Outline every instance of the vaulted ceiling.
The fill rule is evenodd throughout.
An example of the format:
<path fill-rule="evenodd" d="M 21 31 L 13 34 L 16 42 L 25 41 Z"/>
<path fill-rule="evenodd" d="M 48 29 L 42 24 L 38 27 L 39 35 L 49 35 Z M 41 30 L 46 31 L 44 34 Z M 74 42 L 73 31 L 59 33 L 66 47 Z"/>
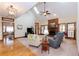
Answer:
<path fill-rule="evenodd" d="M 77 3 L 75 2 L 46 2 L 46 10 L 48 10 L 51 14 L 46 16 L 46 17 L 51 18 L 56 17 L 52 14 L 54 13 L 57 15 L 55 16 L 63 19 L 66 19 L 77 18 Z M 39 12 L 43 11 L 44 7 L 44 3 L 42 2 L 36 5 L 36 6 Z M 39 14 L 35 14 L 37 15 L 37 17 L 41 18 L 45 18 L 45 17 Z"/>
<path fill-rule="evenodd" d="M 30 9 L 36 4 L 38 3 L 36 2 L 0 2 L 0 17 L 4 16 L 8 16 L 8 9 L 7 9 L 10 5 L 14 5 L 13 6 L 17 11 L 16 17 L 20 16 L 25 13 Z"/>
<path fill-rule="evenodd" d="M 46 10 L 48 10 L 51 14 L 47 16 L 46 17 L 51 18 L 55 17 L 53 15 L 53 13 L 55 13 L 57 17 L 62 18 L 66 18 L 64 19 L 71 17 L 75 18 L 77 15 L 77 3 L 75 2 L 46 2 Z M 40 3 L 36 2 L 0 2 L 0 17 L 5 16 L 9 15 L 8 14 L 8 9 L 7 8 L 11 5 L 15 6 L 13 7 L 16 8 L 17 12 L 16 17 L 20 16 L 27 12 L 28 12 L 28 10 L 32 8 L 34 6 L 36 6 L 39 12 L 43 11 L 44 7 L 43 9 L 44 5 L 43 2 L 38 2 Z M 35 13 L 37 17 L 44 19 L 45 17 L 40 15 L 41 14 L 36 14 L 33 9 L 34 15 Z"/>

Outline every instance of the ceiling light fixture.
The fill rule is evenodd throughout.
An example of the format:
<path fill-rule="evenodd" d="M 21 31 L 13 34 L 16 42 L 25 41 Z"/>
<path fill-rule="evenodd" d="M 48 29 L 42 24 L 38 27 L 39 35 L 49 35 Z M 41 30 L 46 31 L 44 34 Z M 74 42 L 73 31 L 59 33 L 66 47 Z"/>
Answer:
<path fill-rule="evenodd" d="M 50 11 L 46 10 L 46 2 L 44 2 L 44 11 L 41 13 L 45 16 L 50 14 L 52 14 L 48 12 Z"/>
<path fill-rule="evenodd" d="M 9 15 L 14 16 L 15 16 L 16 12 L 16 10 L 13 5 L 11 5 L 8 7 L 8 11 Z"/>

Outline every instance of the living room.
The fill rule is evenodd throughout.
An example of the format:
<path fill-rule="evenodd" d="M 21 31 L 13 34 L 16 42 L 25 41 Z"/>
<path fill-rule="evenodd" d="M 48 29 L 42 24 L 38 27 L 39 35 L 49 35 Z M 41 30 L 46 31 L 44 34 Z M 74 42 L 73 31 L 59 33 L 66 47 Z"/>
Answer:
<path fill-rule="evenodd" d="M 0 22 L 1 20 L 0 25 L 0 29 L 1 27 L 0 32 L 1 32 L 0 34 L 0 38 L 3 42 L 4 41 L 5 45 L 10 45 L 10 47 L 7 47 L 13 49 L 10 44 L 13 44 L 14 41 L 17 41 L 24 45 L 24 46 L 26 50 L 22 49 L 20 48 L 20 51 L 25 50 L 24 51 L 24 53 L 27 49 L 27 52 L 29 48 L 33 53 L 36 53 L 32 55 L 44 56 L 42 55 L 47 56 L 55 56 L 53 55 L 60 56 L 62 55 L 65 56 L 63 55 L 70 56 L 68 55 L 73 56 L 78 55 L 76 40 L 76 29 L 77 13 L 77 3 L 75 2 L 68 2 L 64 3 L 58 2 L 40 2 L 36 3 L 32 2 L 19 2 L 21 3 L 16 2 L 18 3 L 13 3 L 7 4 L 9 3 L 3 3 L 1 4 L 6 4 L 1 6 L 3 6 L 7 5 L 8 4 L 8 7 L 11 4 L 10 8 L 11 7 L 13 6 L 17 7 L 18 6 L 17 11 L 18 11 L 16 16 L 14 20 L 10 22 L 15 25 L 14 27 L 14 31 L 12 35 L 13 35 L 12 37 L 16 39 L 12 40 L 9 40 L 9 41 L 6 39 L 4 40 L 3 37 L 7 38 L 3 35 L 6 34 L 2 32 L 5 32 L 5 28 L 3 28 L 3 25 L 6 26 L 4 25 L 6 25 L 4 21 L 6 21 L 6 20 L 8 17 L 12 17 L 13 19 L 12 15 L 10 16 L 5 17 L 5 15 L 2 16 Z M 43 48 L 43 44 L 41 46 L 41 44 L 44 38 L 45 40 L 46 38 L 46 42 L 43 42 L 46 44 L 47 41 L 47 48 L 45 49 L 41 49 Z M 51 40 L 50 42 L 49 39 L 57 40 L 57 39 L 60 41 L 54 41 L 54 42 L 50 44 Z M 26 52 L 27 54 L 22 54 L 25 55 L 29 55 L 29 54 L 30 53 Z M 22 8 L 23 7 L 26 9 L 18 9 L 18 8 Z M 6 54 L 2 53 L 4 54 L 0 54 L 1 55 L 7 55 L 7 52 Z M 25 8 L 26 6 L 27 8 L 29 4 L 29 9 Z M 17 53 L 13 55 L 18 55 Z M 13 30 L 9 30 L 7 31 L 11 31 Z M 18 13 L 21 12 L 23 13 Z M 11 29 L 13 28 L 8 28 Z M 47 51 L 42 51 L 45 50 Z M 22 53 L 23 53 L 23 52 L 19 52 Z M 12 18 L 8 18 L 10 19 Z M 3 24 L 2 26 L 2 22 Z M 9 53 L 8 55 L 10 55 Z M 23 11 L 25 12 L 22 12 Z M 18 43 L 17 44 L 18 46 Z"/>

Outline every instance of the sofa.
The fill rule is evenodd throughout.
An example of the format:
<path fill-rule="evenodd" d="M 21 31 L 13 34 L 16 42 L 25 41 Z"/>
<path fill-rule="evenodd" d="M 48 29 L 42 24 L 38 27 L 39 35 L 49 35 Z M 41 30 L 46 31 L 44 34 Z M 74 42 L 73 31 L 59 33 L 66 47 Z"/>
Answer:
<path fill-rule="evenodd" d="M 28 40 L 28 42 L 30 46 L 39 47 L 44 36 L 42 35 L 32 34 L 28 34 L 28 38 L 27 36 Z"/>
<path fill-rule="evenodd" d="M 58 32 L 57 34 L 50 38 L 48 38 L 49 43 L 49 47 L 50 46 L 53 48 L 59 48 L 61 44 L 62 40 L 63 42 L 64 33 L 62 32 Z"/>

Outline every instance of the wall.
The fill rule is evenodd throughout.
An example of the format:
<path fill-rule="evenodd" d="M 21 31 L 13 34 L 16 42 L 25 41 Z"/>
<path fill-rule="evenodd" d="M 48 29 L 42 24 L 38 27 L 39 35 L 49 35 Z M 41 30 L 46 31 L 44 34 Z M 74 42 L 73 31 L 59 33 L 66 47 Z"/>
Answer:
<path fill-rule="evenodd" d="M 60 19 L 59 17 L 59 24 L 62 23 L 67 23 L 76 22 L 77 18 L 73 18 L 67 19 Z M 48 20 L 41 20 L 40 23 L 42 25 L 47 25 L 48 24 Z M 49 18 L 49 20 L 50 20 L 50 19 Z"/>
<path fill-rule="evenodd" d="M 77 20 L 77 24 L 76 28 L 77 30 L 76 34 L 77 42 L 78 54 L 79 52 L 79 2 L 78 5 L 78 11 L 77 16 L 78 16 Z"/>
<path fill-rule="evenodd" d="M 67 23 L 76 22 L 77 18 L 78 17 L 73 18 L 73 17 L 69 18 L 65 19 L 67 18 L 64 19 L 59 19 L 59 23 Z"/>
<path fill-rule="evenodd" d="M 76 22 L 77 18 L 78 17 L 73 18 L 72 16 L 71 18 L 61 19 L 59 17 L 59 24 L 62 23 L 69 23 Z M 37 17 L 36 22 L 39 22 L 39 25 L 40 23 L 39 28 L 42 27 L 40 25 L 44 25 L 48 25 L 48 20 L 50 20 L 50 19 L 46 19 L 42 18 L 44 19 L 38 18 Z M 56 18 L 51 18 L 51 19 L 55 19 Z"/>
<path fill-rule="evenodd" d="M 2 40 L 2 21 L 0 17 L 0 40 Z"/>
<path fill-rule="evenodd" d="M 15 19 L 15 37 L 20 37 L 24 36 L 26 31 L 27 27 L 29 27 L 33 26 L 34 28 L 34 24 L 35 20 L 34 22 L 35 18 L 34 14 L 30 11 L 28 11 L 28 12 L 21 16 Z M 2 21 L 0 17 L 0 40 L 2 40 Z M 17 27 L 18 24 L 23 25 L 23 29 L 22 30 L 18 30 Z"/>
<path fill-rule="evenodd" d="M 35 18 L 35 17 L 31 11 L 28 11 L 28 12 L 16 19 L 15 20 L 15 37 L 20 37 L 25 36 L 25 33 L 27 29 L 27 27 L 31 27 L 32 25 L 34 28 L 34 24 L 35 20 L 34 22 Z M 22 30 L 18 30 L 17 27 L 18 24 L 23 26 L 23 29 Z"/>

